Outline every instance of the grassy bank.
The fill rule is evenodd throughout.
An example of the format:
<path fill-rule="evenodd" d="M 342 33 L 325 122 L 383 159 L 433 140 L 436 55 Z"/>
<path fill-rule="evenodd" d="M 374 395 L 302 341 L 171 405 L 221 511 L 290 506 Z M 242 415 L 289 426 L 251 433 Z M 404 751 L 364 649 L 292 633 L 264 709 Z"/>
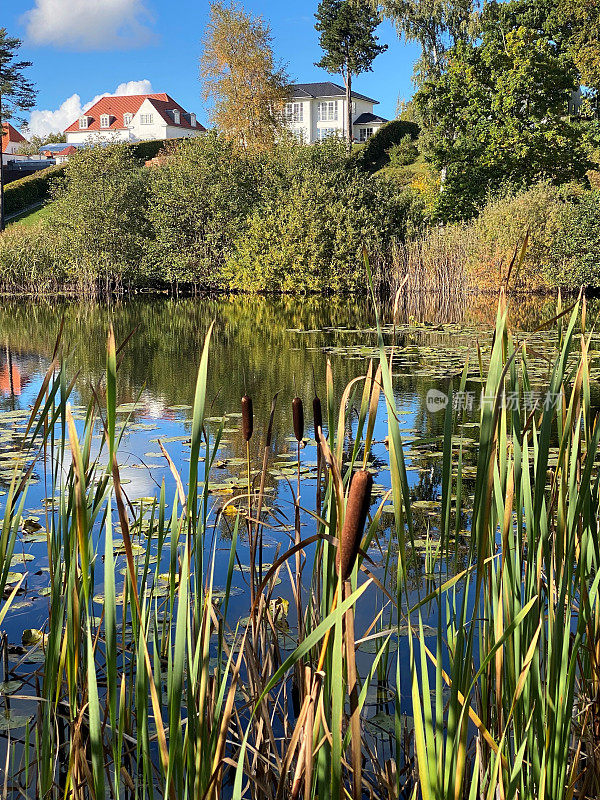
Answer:
<path fill-rule="evenodd" d="M 214 586 L 215 520 L 209 475 L 223 431 L 205 426 L 211 330 L 207 332 L 193 403 L 188 475 L 176 475 L 177 493 L 129 504 L 119 473 L 119 350 L 111 333 L 108 338 L 106 375 L 78 424 L 70 408 L 71 377 L 59 358 L 52 364 L 24 433 L 20 462 L 7 496 L 0 545 L 0 585 L 5 597 L 0 616 L 8 614 L 23 581 L 9 574 L 27 489 L 36 459 L 46 457 L 50 467 L 46 527 L 50 580 L 48 623 L 34 645 L 43 655 L 36 717 L 14 723 L 6 772 L 9 791 L 38 796 L 291 797 L 466 797 L 487 796 L 563 798 L 597 796 L 596 732 L 599 556 L 598 418 L 590 403 L 590 336 L 585 331 L 585 303 L 557 315 L 555 354 L 542 384 L 553 402 L 531 409 L 526 400 L 540 377 L 530 360 L 527 342 L 510 334 L 504 297 L 500 298 L 493 349 L 479 367 L 483 394 L 475 472 L 464 467 L 460 417 L 448 403 L 440 457 L 442 484 L 437 531 L 417 542 L 390 367 L 393 343 L 380 336 L 381 360 L 347 387 L 341 407 L 334 407 L 331 370 L 317 423 L 321 489 L 306 529 L 293 508 L 289 546 L 264 563 L 263 538 L 278 521 L 263 492 L 265 471 L 273 457 L 269 420 L 253 420 L 246 400 L 242 406 L 244 439 L 264 434 L 264 467 L 237 496 L 218 506 L 232 533 L 225 589 Z M 390 491 L 382 496 L 371 492 L 371 446 L 376 414 L 384 409 L 388 419 Z M 231 577 L 242 540 L 249 546 L 247 620 L 231 615 Z M 290 428 L 300 445 L 308 427 L 297 403 L 289 410 Z M 287 615 L 274 590 L 279 578 L 291 584 L 294 600 Z M 391 513 L 395 521 L 388 541 L 377 539 L 382 514 Z M 367 724 L 370 691 L 379 698 L 377 726 Z M 413 560 L 424 564 L 423 580 L 414 584 Z M 466 366 L 454 389 L 463 392 L 470 367 Z M 400 696 L 403 678 L 412 687 L 409 698 Z M 99 454 L 91 444 L 95 430 L 101 433 Z M 382 563 L 372 564 L 376 542 Z"/>

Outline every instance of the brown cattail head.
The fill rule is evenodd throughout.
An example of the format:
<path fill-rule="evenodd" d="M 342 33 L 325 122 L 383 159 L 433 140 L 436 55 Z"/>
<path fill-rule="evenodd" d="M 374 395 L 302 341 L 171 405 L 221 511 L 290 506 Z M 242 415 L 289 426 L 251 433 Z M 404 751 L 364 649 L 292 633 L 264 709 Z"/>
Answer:
<path fill-rule="evenodd" d="M 336 558 L 336 567 L 344 582 L 351 574 L 354 566 L 360 545 L 368 513 L 370 507 L 373 478 L 371 474 L 365 470 L 359 470 L 353 475 L 350 486 L 341 537 Z"/>
<path fill-rule="evenodd" d="M 304 414 L 302 401 L 299 397 L 295 397 L 292 402 L 293 421 L 294 433 L 295 437 L 298 442 L 302 441 L 304 433 Z"/>
<path fill-rule="evenodd" d="M 248 442 L 251 439 L 253 431 L 253 409 L 252 400 L 249 396 L 245 395 L 241 398 L 242 420 L 242 430 L 244 441 Z"/>
<path fill-rule="evenodd" d="M 313 402 L 313 408 L 314 430 L 315 439 L 316 439 L 318 443 L 318 433 L 319 427 L 322 431 L 322 411 L 321 402 L 318 396 L 315 395 Z"/>

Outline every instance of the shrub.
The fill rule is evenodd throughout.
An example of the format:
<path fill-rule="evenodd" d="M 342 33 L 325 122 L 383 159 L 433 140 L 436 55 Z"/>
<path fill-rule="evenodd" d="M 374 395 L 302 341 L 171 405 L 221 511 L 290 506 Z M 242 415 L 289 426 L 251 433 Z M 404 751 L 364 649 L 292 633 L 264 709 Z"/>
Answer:
<path fill-rule="evenodd" d="M 66 243 L 65 261 L 71 266 L 75 265 L 83 283 L 102 281 L 109 284 L 115 281 L 128 280 L 144 282 L 144 275 L 141 269 L 149 228 L 146 218 L 146 188 L 148 171 L 141 167 L 127 144 L 111 144 L 105 147 L 86 148 L 74 155 L 67 164 L 63 176 L 53 189 L 54 202 L 50 231 L 54 230 L 59 238 Z"/>
<path fill-rule="evenodd" d="M 563 207 L 554 244 L 549 272 L 550 278 L 557 284 L 574 289 L 584 286 L 600 288 L 600 263 L 598 254 L 600 250 L 600 190 L 591 190 L 583 192 Z"/>
<path fill-rule="evenodd" d="M 394 237 L 403 235 L 406 204 L 389 183 L 375 179 L 348 165 L 343 144 L 332 140 L 319 147 L 292 152 L 286 163 L 284 157 L 278 160 L 280 172 L 275 186 L 271 185 L 269 198 L 251 214 L 246 228 L 241 231 L 228 255 L 224 275 L 233 287 L 252 291 L 346 291 L 364 287 L 366 279 L 361 254 L 363 244 L 370 252 L 380 252 L 388 247 Z"/>
<path fill-rule="evenodd" d="M 144 162 L 156 157 L 167 145 L 172 148 L 178 142 L 184 141 L 182 139 L 174 140 L 161 140 L 150 140 L 138 142 L 130 145 L 131 150 L 134 157 Z"/>
<path fill-rule="evenodd" d="M 512 271 L 511 287 L 535 290 L 549 286 L 549 267 L 553 259 L 560 217 L 565 205 L 563 194 L 559 188 L 547 183 L 541 183 L 523 192 L 488 201 L 473 224 L 473 235 L 467 266 L 475 284 L 481 288 L 489 288 L 498 286 L 505 277 L 516 248 L 520 247 L 528 233 L 527 250 L 519 272 Z"/>
<path fill-rule="evenodd" d="M 211 133 L 201 137 L 184 140 L 170 154 L 164 165 L 151 171 L 150 180 L 150 199 L 148 212 L 154 238 L 149 255 L 154 270 L 163 279 L 170 282 L 189 282 L 198 281 L 208 285 L 220 285 L 222 281 L 221 269 L 232 242 L 245 228 L 247 217 L 260 199 L 263 180 L 260 161 L 255 157 L 241 152 L 219 135 Z"/>
<path fill-rule="evenodd" d="M 390 162 L 394 166 L 406 166 L 412 164 L 418 156 L 419 151 L 417 146 L 412 138 L 409 134 L 405 134 L 399 142 L 393 145 L 386 151 Z"/>
<path fill-rule="evenodd" d="M 388 160 L 387 152 L 394 145 L 398 145 L 407 134 L 413 141 L 419 137 L 419 127 L 416 123 L 403 120 L 393 120 L 383 125 L 368 141 L 364 147 L 354 155 L 356 163 L 360 168 L 370 172 L 376 171 L 386 164 Z"/>
<path fill-rule="evenodd" d="M 50 194 L 51 182 L 64 172 L 64 165 L 54 165 L 45 169 L 12 182 L 7 185 L 4 190 L 5 206 L 5 214 L 10 215 L 15 214 L 36 203 L 46 200 Z"/>

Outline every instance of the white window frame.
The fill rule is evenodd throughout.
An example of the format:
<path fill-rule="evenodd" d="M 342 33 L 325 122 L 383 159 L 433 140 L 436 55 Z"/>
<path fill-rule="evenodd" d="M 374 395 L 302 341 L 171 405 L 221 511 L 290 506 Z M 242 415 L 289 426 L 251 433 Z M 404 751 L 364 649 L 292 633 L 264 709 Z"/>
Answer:
<path fill-rule="evenodd" d="M 373 127 L 368 127 L 364 128 L 362 126 L 359 130 L 359 134 L 358 141 L 362 143 L 367 141 L 374 135 L 374 131 Z"/>
<path fill-rule="evenodd" d="M 338 100 L 329 100 L 327 101 L 319 101 L 317 109 L 317 122 L 338 121 Z"/>
<path fill-rule="evenodd" d="M 140 124 L 143 125 L 149 125 L 153 124 L 153 115 L 152 113 L 149 113 L 145 114 L 140 114 Z"/>
<path fill-rule="evenodd" d="M 197 121 L 196 116 L 194 113 L 190 113 L 190 124 L 192 127 L 196 127 Z"/>
<path fill-rule="evenodd" d="M 125 127 L 129 127 L 132 123 L 133 118 L 133 114 L 129 112 L 127 112 L 123 114 L 123 119 Z"/>
<path fill-rule="evenodd" d="M 88 129 L 89 125 L 89 119 L 87 116 L 83 116 L 79 118 L 79 129 Z"/>
<path fill-rule="evenodd" d="M 292 123 L 303 123 L 304 120 L 303 115 L 304 104 L 300 102 L 290 102 L 286 104 L 285 109 L 285 113 L 286 121 Z"/>
<path fill-rule="evenodd" d="M 338 130 L 335 128 L 318 128 L 318 137 L 319 141 L 323 141 L 326 139 L 336 135 Z"/>
<path fill-rule="evenodd" d="M 181 124 L 181 114 L 179 110 L 177 109 L 173 109 L 172 111 L 174 122 L 174 124 L 179 125 Z"/>
<path fill-rule="evenodd" d="M 100 127 L 105 129 L 110 127 L 111 122 L 110 121 L 110 115 L 108 114 L 102 114 L 100 117 Z"/>

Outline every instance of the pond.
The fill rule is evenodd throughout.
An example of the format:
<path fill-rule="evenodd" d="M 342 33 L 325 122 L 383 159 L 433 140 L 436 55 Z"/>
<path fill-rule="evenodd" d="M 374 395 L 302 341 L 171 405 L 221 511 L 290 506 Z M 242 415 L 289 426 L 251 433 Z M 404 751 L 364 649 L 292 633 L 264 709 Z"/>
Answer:
<path fill-rule="evenodd" d="M 137 298 L 110 304 L 62 301 L 1 301 L 0 323 L 0 502 L 6 497 L 27 417 L 52 359 L 56 337 L 62 324 L 62 349 L 69 378 L 76 379 L 71 401 L 77 424 L 81 427 L 86 407 L 95 394 L 103 400 L 107 332 L 111 323 L 120 346 L 117 400 L 118 423 L 129 420 L 118 451 L 122 485 L 131 506 L 159 494 L 163 482 L 168 505 L 178 491 L 173 472 L 161 448 L 161 443 L 185 483 L 187 478 L 192 401 L 202 345 L 209 326 L 214 320 L 209 362 L 206 426 L 213 439 L 222 425 L 222 437 L 210 478 L 211 510 L 215 524 L 215 588 L 222 589 L 229 559 L 234 514 L 217 514 L 224 504 L 243 510 L 247 481 L 246 445 L 242 437 L 240 403 L 242 395 L 251 395 L 254 406 L 254 433 L 249 445 L 253 480 L 261 467 L 271 404 L 276 396 L 273 431 L 265 490 L 266 503 L 276 521 L 264 537 L 265 561 L 269 563 L 294 542 L 294 496 L 299 484 L 302 530 L 314 529 L 317 483 L 317 459 L 312 417 L 312 400 L 316 393 L 325 403 L 327 362 L 331 364 L 336 406 L 350 380 L 365 374 L 371 358 L 377 366 L 378 352 L 374 310 L 369 302 L 346 298 L 253 298 L 236 296 L 217 298 Z M 416 539 L 410 567 L 415 592 L 443 566 L 426 563 L 425 544 L 438 530 L 444 398 L 452 380 L 455 390 L 467 365 L 465 391 L 452 399 L 462 426 L 458 441 L 464 453 L 463 477 L 473 469 L 481 396 L 477 348 L 484 362 L 490 350 L 498 298 L 475 295 L 453 301 L 433 295 L 403 296 L 394 321 L 390 302 L 380 305 L 386 346 L 393 354 L 394 388 L 414 513 Z M 24 521 L 13 560 L 9 585 L 28 572 L 3 626 L 8 634 L 12 662 L 24 671 L 36 669 L 21 644 L 23 630 L 47 630 L 49 581 L 46 536 L 49 480 L 42 459 L 37 462 L 23 512 Z M 555 298 L 517 298 L 510 303 L 510 317 L 513 328 L 530 332 L 532 383 L 542 404 L 549 369 L 542 353 L 555 340 L 555 333 L 535 330 L 555 315 Z M 374 476 L 373 509 L 390 488 L 386 407 L 380 400 L 369 467 Z M 248 614 L 248 540 L 240 536 L 228 617 L 234 623 Z M 373 571 L 381 575 L 387 542 L 393 528 L 393 514 L 385 506 L 378 536 L 368 551 Z M 289 603 L 288 624 L 281 648 L 290 652 L 295 646 L 294 594 L 284 571 L 277 595 Z M 293 433 L 292 398 L 301 397 L 305 411 L 304 437 L 299 448 Z M 357 420 L 363 383 L 357 383 L 347 416 L 346 437 L 350 447 Z M 96 577 L 95 611 L 102 614 L 102 571 Z M 125 556 L 116 542 L 117 572 L 125 573 Z M 97 452 L 101 434 L 97 429 L 92 447 Z M 372 653 L 372 642 L 364 642 L 363 653 Z M 309 577 L 312 548 L 306 549 Z M 372 602 L 363 623 L 372 620 Z M 465 527 L 459 534 L 467 541 L 469 530 Z M 357 607 L 357 628 L 363 621 Z"/>

